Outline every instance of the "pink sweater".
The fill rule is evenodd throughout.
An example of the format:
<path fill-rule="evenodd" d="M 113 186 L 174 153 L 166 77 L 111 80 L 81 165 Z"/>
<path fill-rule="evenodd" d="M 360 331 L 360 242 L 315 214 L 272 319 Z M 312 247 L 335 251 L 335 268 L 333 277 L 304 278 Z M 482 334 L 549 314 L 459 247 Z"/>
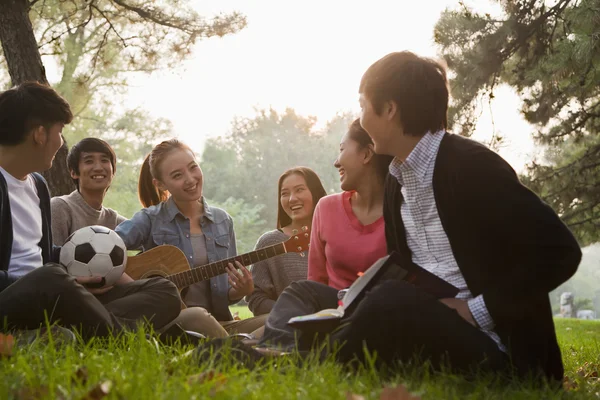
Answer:
<path fill-rule="evenodd" d="M 357 277 L 358 272 L 363 272 L 377 260 L 387 254 L 383 216 L 372 224 L 365 226 L 357 219 L 352 210 L 350 199 L 353 192 L 345 192 L 337 194 L 329 195 L 320 199 L 314 211 L 308 260 L 308 279 L 321 282 L 337 289 L 341 289 L 349 287 Z"/>

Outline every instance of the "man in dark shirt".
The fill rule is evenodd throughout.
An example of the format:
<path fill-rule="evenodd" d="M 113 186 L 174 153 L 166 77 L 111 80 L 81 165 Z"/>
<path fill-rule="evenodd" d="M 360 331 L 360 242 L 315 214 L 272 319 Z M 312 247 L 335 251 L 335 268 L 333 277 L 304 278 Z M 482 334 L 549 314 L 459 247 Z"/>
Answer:
<path fill-rule="evenodd" d="M 445 69 L 438 62 L 407 52 L 391 53 L 376 62 L 364 73 L 360 86 L 361 124 L 373 139 L 376 152 L 394 156 L 385 187 L 384 214 L 388 252 L 395 251 L 405 260 L 417 264 L 458 288 L 460 293 L 454 298 L 438 299 L 410 284 L 400 281 L 387 281 L 373 288 L 355 310 L 331 336 L 333 342 L 344 343 L 335 356 L 341 361 L 364 360 L 364 349 L 377 353 L 377 359 L 383 363 L 408 362 L 415 359 L 429 360 L 434 368 L 448 366 L 457 371 L 512 371 L 521 376 L 531 376 L 560 381 L 563 376 L 562 359 L 556 339 L 548 293 L 574 274 L 581 259 L 581 251 L 574 237 L 552 209 L 521 183 L 512 168 L 497 154 L 477 142 L 446 132 L 449 92 Z M 311 282 L 303 282 L 289 286 L 270 314 L 276 315 L 284 308 L 296 304 L 317 304 L 329 307 L 335 304 L 334 293 Z M 264 337 L 273 337 L 284 321 L 269 317 Z"/>

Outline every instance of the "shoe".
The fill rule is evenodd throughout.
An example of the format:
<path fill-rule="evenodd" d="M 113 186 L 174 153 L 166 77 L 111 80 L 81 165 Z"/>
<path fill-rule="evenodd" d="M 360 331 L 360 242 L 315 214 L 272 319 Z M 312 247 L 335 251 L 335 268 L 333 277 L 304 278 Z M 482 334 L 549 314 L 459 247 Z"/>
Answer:
<path fill-rule="evenodd" d="M 177 324 L 174 324 L 158 335 L 158 340 L 163 344 L 168 345 L 172 345 L 178 341 L 183 345 L 190 345 L 197 346 L 203 342 L 207 337 L 197 332 L 191 331 L 187 331 L 181 328 L 181 326 Z"/>
<path fill-rule="evenodd" d="M 222 362 L 229 362 L 232 360 L 249 369 L 254 369 L 265 358 L 262 354 L 251 347 L 246 345 L 239 340 L 233 340 L 229 338 L 218 338 L 209 340 L 196 348 L 193 355 L 198 364 L 202 364 L 210 361 L 211 357 L 214 356 L 214 362 L 218 364 Z"/>
<path fill-rule="evenodd" d="M 45 327 L 37 329 L 17 331 L 14 334 L 16 346 L 22 346 L 31 345 L 35 343 L 41 343 L 45 345 L 49 344 L 51 340 L 58 346 L 62 346 L 68 344 L 73 344 L 77 342 L 76 335 L 71 330 L 57 325 L 53 325 L 49 329 Z"/>

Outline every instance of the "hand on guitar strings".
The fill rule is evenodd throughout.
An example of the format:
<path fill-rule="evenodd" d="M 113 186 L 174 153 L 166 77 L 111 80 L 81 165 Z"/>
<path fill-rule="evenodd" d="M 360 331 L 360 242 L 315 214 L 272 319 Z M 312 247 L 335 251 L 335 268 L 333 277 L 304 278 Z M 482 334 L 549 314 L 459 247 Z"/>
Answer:
<path fill-rule="evenodd" d="M 254 285 L 252 276 L 248 269 L 239 262 L 235 261 L 236 268 L 230 262 L 228 265 L 228 279 L 231 286 L 229 293 L 230 300 L 240 299 L 245 296 L 251 294 L 254 290 Z"/>

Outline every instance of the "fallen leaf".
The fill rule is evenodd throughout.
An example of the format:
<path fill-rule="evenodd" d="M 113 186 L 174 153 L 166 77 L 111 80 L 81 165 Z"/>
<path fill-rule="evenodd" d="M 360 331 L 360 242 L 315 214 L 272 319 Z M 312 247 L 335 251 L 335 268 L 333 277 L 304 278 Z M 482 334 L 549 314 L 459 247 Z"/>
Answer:
<path fill-rule="evenodd" d="M 88 379 L 88 372 L 87 367 L 83 366 L 79 368 L 78 368 L 74 375 L 72 379 L 74 381 L 80 382 L 82 384 L 86 384 Z"/>
<path fill-rule="evenodd" d="M 346 400 L 365 400 L 364 396 L 355 394 L 350 392 L 347 392 L 346 395 Z"/>
<path fill-rule="evenodd" d="M 571 390 L 576 390 L 578 386 L 577 383 L 578 382 L 573 381 L 567 376 L 566 375 L 563 379 L 563 388 L 568 391 Z"/>
<path fill-rule="evenodd" d="M 8 335 L 0 334 L 0 358 L 5 357 L 11 357 L 13 354 L 14 342 L 14 338 L 12 335 Z"/>
<path fill-rule="evenodd" d="M 586 362 L 581 366 L 580 366 L 576 372 L 577 374 L 578 375 L 582 377 L 587 379 L 598 378 L 599 374 L 600 366 L 600 364 L 588 362 Z"/>
<path fill-rule="evenodd" d="M 216 373 L 213 369 L 199 374 L 190 376 L 187 380 L 188 384 L 194 384 L 198 383 L 201 384 L 210 383 L 214 382 L 214 386 L 210 389 L 209 394 L 212 397 L 216 395 L 217 391 L 223 389 L 225 384 L 227 380 L 226 376 L 220 373 Z"/>
<path fill-rule="evenodd" d="M 108 395 L 112 387 L 112 381 L 105 381 L 105 382 L 98 384 L 87 393 L 81 400 L 100 400 Z"/>
<path fill-rule="evenodd" d="M 419 396 L 412 395 L 407 389 L 404 385 L 399 385 L 393 388 L 385 386 L 380 396 L 380 400 L 422 400 Z"/>
<path fill-rule="evenodd" d="M 203 384 L 212 381 L 216 381 L 217 385 L 222 385 L 226 383 L 227 379 L 224 375 L 220 373 L 216 373 L 213 369 L 209 371 L 205 372 L 195 375 L 190 376 L 187 380 L 188 384 Z"/>

